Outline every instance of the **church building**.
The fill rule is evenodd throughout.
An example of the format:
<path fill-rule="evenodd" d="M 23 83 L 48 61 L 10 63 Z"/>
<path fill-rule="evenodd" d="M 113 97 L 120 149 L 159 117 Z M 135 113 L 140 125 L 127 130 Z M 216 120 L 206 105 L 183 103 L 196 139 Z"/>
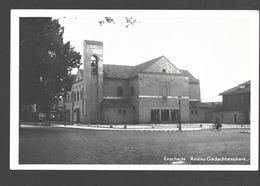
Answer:
<path fill-rule="evenodd" d="M 83 52 L 83 69 L 79 69 L 75 77 L 71 92 L 67 94 L 65 106 L 66 114 L 66 120 L 71 122 L 95 124 L 137 124 L 160 123 L 178 123 L 179 119 L 179 112 L 181 115 L 181 122 L 191 122 L 190 106 L 192 102 L 200 102 L 200 82 L 186 70 L 180 70 L 164 56 L 161 56 L 135 66 L 117 65 L 103 64 L 103 43 L 99 41 L 95 41 L 85 40 Z"/>

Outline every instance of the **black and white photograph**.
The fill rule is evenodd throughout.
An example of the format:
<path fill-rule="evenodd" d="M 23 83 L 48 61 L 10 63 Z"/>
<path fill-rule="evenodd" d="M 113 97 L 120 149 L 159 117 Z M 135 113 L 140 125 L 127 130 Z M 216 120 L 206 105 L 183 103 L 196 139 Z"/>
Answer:
<path fill-rule="evenodd" d="M 11 10 L 11 105 L 12 115 L 10 119 L 10 170 L 175 170 L 254 171 L 258 170 L 259 156 L 259 113 L 259 12 L 252 10 L 32 10 Z"/>

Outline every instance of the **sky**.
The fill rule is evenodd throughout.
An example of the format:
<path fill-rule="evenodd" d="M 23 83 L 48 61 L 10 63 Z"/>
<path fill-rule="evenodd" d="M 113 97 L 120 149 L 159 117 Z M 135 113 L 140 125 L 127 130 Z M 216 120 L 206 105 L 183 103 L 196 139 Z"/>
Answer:
<path fill-rule="evenodd" d="M 203 102 L 209 102 L 222 101 L 222 96 L 219 96 L 220 93 L 251 79 L 253 58 L 252 55 L 253 46 L 252 48 L 253 39 L 252 34 L 254 23 L 251 15 L 252 11 L 193 11 L 149 11 L 91 11 L 77 12 L 76 10 L 75 14 L 61 14 L 54 16 L 64 28 L 64 41 L 70 41 L 71 45 L 83 56 L 83 40 L 94 40 L 103 42 L 103 64 L 136 65 L 145 62 L 163 55 L 179 69 L 183 69 L 187 70 L 196 78 L 200 80 L 201 98 Z M 125 21 L 126 16 L 135 18 L 138 22 L 133 26 L 126 27 L 127 23 Z M 110 24 L 106 23 L 101 26 L 98 22 L 106 17 L 113 17 L 115 24 Z"/>

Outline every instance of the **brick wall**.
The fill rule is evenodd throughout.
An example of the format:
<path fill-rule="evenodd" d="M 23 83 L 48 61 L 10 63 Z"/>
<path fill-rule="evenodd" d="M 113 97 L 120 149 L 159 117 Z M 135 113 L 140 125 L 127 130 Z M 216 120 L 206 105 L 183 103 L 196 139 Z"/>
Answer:
<path fill-rule="evenodd" d="M 108 78 L 104 78 L 104 82 L 103 95 L 105 97 L 117 97 L 117 89 L 118 87 L 122 87 L 123 89 L 123 96 L 124 98 L 128 98 L 129 94 L 129 91 L 128 80 L 124 79 Z"/>
<path fill-rule="evenodd" d="M 150 123 L 151 121 L 151 109 L 166 110 L 179 110 L 179 100 L 176 98 L 168 98 L 165 100 L 164 100 L 161 98 L 139 98 L 139 123 Z M 182 99 L 181 102 L 181 121 L 187 123 L 190 121 L 189 114 L 189 100 L 187 99 Z"/>
<path fill-rule="evenodd" d="M 189 97 L 189 86 L 188 82 L 185 81 L 185 77 L 183 76 L 175 75 L 177 76 L 172 75 L 154 74 L 140 74 L 139 77 L 139 95 L 141 95 L 160 96 L 160 93 L 163 86 L 166 86 L 168 89 L 168 96 L 178 96 L 180 95 L 185 97 Z"/>
<path fill-rule="evenodd" d="M 189 83 L 189 98 L 192 100 L 199 100 L 201 99 L 200 90 L 200 84 L 198 83 Z"/>
<path fill-rule="evenodd" d="M 89 100 L 88 105 L 85 106 L 88 107 L 90 108 L 90 123 L 98 123 L 98 96 L 97 92 L 98 88 L 97 83 L 97 76 L 92 76 L 91 79 L 91 93 L 88 98 Z"/>
<path fill-rule="evenodd" d="M 105 124 L 133 124 L 134 122 L 134 112 L 133 108 L 107 108 L 103 107 L 102 112 L 102 123 Z"/>
<path fill-rule="evenodd" d="M 241 111 L 222 111 L 220 112 L 216 112 L 208 113 L 208 118 L 210 118 L 210 122 L 215 122 L 216 117 L 218 117 L 220 122 L 221 123 L 232 124 L 236 124 L 234 123 L 240 124 L 244 123 L 245 124 L 249 124 L 248 115 L 248 113 Z M 235 120 L 234 117 L 236 117 L 236 122 L 233 120 Z M 234 116 L 235 115 L 237 116 Z"/>
<path fill-rule="evenodd" d="M 227 111 L 237 110 L 244 111 L 248 111 L 250 108 L 250 93 L 243 93 L 245 94 L 241 94 L 225 95 L 223 97 L 223 109 Z"/>
<path fill-rule="evenodd" d="M 209 115 L 209 113 L 212 113 L 213 109 L 201 108 L 191 108 L 190 111 L 190 122 L 192 123 L 196 123 L 201 122 L 203 123 L 212 121 L 211 120 L 211 119 Z"/>
<path fill-rule="evenodd" d="M 129 94 L 131 91 L 131 86 L 135 87 L 134 88 L 134 96 L 130 96 L 132 95 L 130 93 L 129 99 L 132 103 L 134 106 L 134 112 L 133 110 L 134 114 L 134 123 L 138 123 L 139 113 L 139 86 L 138 88 L 139 81 L 138 83 L 139 79 L 139 78 L 137 77 L 129 79 L 128 85 L 129 87 Z"/>
<path fill-rule="evenodd" d="M 139 74 L 139 106 L 138 110 L 139 116 L 139 123 L 147 123 L 151 122 L 151 109 L 166 109 L 171 110 L 169 109 L 179 110 L 179 102 L 178 97 L 179 95 L 183 97 L 181 104 L 181 122 L 189 122 L 189 86 L 187 81 L 185 81 L 185 77 L 180 75 L 158 74 L 147 73 Z M 168 90 L 168 96 L 164 101 L 163 97 L 163 86 Z M 153 105 L 158 105 L 157 107 Z"/>

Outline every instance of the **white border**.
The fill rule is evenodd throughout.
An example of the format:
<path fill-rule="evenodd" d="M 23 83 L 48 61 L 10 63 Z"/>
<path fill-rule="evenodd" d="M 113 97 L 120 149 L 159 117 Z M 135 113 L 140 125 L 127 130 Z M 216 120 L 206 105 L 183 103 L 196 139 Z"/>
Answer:
<path fill-rule="evenodd" d="M 252 47 L 251 54 L 251 93 L 251 105 L 250 103 L 251 117 L 252 119 L 251 124 L 250 149 L 251 163 L 254 170 L 258 170 L 259 169 L 258 164 L 259 166 L 259 11 L 254 11 L 255 15 L 251 17 L 251 49 Z"/>
<path fill-rule="evenodd" d="M 18 159 L 19 151 L 19 127 L 17 127 L 17 125 L 19 121 L 19 19 L 18 12 L 14 14 L 12 10 L 11 15 L 11 34 L 10 57 L 11 61 L 10 66 L 11 71 L 10 74 L 10 95 L 11 93 L 10 100 L 10 169 L 19 168 L 19 157 Z"/>
<path fill-rule="evenodd" d="M 258 106 L 259 80 L 259 30 L 259 11 L 239 10 L 222 11 L 216 10 L 205 11 L 189 10 L 187 11 L 179 10 L 101 10 L 25 10 L 11 10 L 11 57 L 11 68 L 10 79 L 11 83 L 10 90 L 11 93 L 10 108 L 10 170 L 163 170 L 170 171 L 175 170 L 202 171 L 206 170 L 227 171 L 254 171 L 258 170 L 259 154 L 258 155 L 259 146 L 258 142 L 259 136 Z M 61 16 L 63 15 L 76 17 L 107 16 L 127 16 L 154 17 L 174 17 L 192 17 L 227 17 L 247 17 L 251 18 L 252 31 L 251 38 L 252 47 L 251 54 L 252 58 L 251 63 L 251 103 L 256 103 L 251 105 L 251 118 L 253 118 L 251 122 L 251 132 L 250 147 L 251 165 L 173 165 L 102 165 L 94 165 L 90 164 L 84 165 L 62 165 L 58 164 L 44 165 L 39 164 L 35 165 L 19 165 L 19 135 L 19 129 L 18 125 L 19 117 L 19 39 L 19 17 L 44 17 Z"/>

